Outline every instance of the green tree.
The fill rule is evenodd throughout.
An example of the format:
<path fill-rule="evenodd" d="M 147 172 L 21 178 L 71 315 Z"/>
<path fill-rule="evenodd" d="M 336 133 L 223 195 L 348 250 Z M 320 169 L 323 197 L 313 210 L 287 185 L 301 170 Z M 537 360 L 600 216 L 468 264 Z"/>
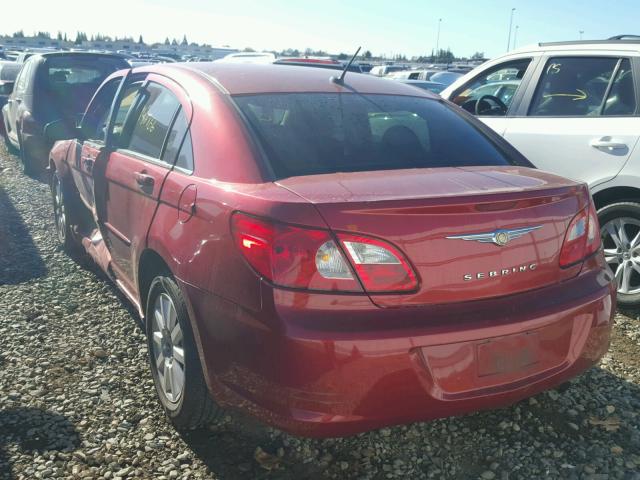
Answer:
<path fill-rule="evenodd" d="M 480 60 L 484 59 L 484 52 L 476 52 L 471 56 L 471 60 Z"/>
<path fill-rule="evenodd" d="M 138 44 L 144 44 L 144 41 L 142 35 L 140 35 L 138 40 Z"/>
<path fill-rule="evenodd" d="M 370 60 L 373 56 L 371 51 L 367 50 L 362 55 L 364 59 Z"/>
<path fill-rule="evenodd" d="M 80 45 L 83 43 L 81 42 L 87 41 L 87 37 L 86 33 L 78 31 L 75 39 L 74 42 L 76 45 Z"/>
<path fill-rule="evenodd" d="M 58 31 L 56 39 L 60 41 L 64 40 L 63 39 L 62 32 L 60 31 Z"/>
<path fill-rule="evenodd" d="M 170 45 L 171 42 L 170 41 L 168 37 L 166 37 L 164 43 L 164 45 Z"/>
<path fill-rule="evenodd" d="M 24 32 L 23 30 L 19 30 L 15 32 L 12 35 L 13 38 L 24 38 Z"/>
<path fill-rule="evenodd" d="M 181 46 L 188 46 L 188 42 L 187 40 L 186 33 L 183 37 L 183 39 L 181 43 Z"/>
<path fill-rule="evenodd" d="M 255 52 L 255 50 L 254 49 L 250 47 L 247 47 L 243 49 L 243 52 Z"/>

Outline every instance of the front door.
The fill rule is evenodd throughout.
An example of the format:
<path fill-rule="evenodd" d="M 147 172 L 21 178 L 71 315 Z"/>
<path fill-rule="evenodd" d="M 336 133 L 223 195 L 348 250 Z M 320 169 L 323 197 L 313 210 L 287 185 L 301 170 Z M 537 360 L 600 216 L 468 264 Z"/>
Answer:
<path fill-rule="evenodd" d="M 576 56 L 572 57 L 552 57 L 546 60 L 537 85 L 531 85 L 531 101 L 529 106 L 524 106 L 523 115 L 510 118 L 504 136 L 538 168 L 588 183 L 591 187 L 615 177 L 627 161 L 637 142 L 640 134 L 640 118 L 636 116 L 637 106 L 631 62 L 628 58 Z"/>
<path fill-rule="evenodd" d="M 535 59 L 531 56 L 509 60 L 485 69 L 451 94 L 450 99 L 455 103 L 476 116 L 496 132 L 503 136 L 507 127 L 508 117 L 517 105 L 522 94 L 522 90 L 532 76 L 533 66 Z"/>
<path fill-rule="evenodd" d="M 164 154 L 172 125 L 179 111 L 189 108 L 189 119 L 191 114 L 189 101 L 182 101 L 185 95 L 180 88 L 164 77 L 150 75 L 145 82 L 135 89 L 135 97 L 128 106 L 124 100 L 118 111 L 126 109 L 127 114 L 118 114 L 123 121 L 120 131 L 114 132 L 113 149 L 106 163 L 105 176 L 105 191 L 96 195 L 97 208 L 112 260 L 112 268 L 122 287 L 133 296 L 137 291 L 136 267 L 139 256 L 146 246 L 146 236 L 157 207 L 159 198 L 165 179 L 174 164 L 165 158 Z"/>

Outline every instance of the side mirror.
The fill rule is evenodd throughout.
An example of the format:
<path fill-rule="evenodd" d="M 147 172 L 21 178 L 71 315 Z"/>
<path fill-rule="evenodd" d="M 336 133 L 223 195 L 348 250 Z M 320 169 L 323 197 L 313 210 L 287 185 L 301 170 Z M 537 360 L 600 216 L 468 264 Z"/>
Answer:
<path fill-rule="evenodd" d="M 82 137 L 80 128 L 76 127 L 70 127 L 66 121 L 59 119 L 45 125 L 44 130 L 44 135 L 51 143 L 59 140 L 63 140 Z"/>
<path fill-rule="evenodd" d="M 0 82 L 0 95 L 9 95 L 11 94 L 13 90 L 14 82 Z"/>

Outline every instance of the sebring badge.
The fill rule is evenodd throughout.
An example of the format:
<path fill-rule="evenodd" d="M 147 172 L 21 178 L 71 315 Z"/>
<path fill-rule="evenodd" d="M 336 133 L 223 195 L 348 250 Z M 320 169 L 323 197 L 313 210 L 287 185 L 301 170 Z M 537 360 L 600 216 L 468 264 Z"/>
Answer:
<path fill-rule="evenodd" d="M 446 239 L 457 239 L 469 241 L 476 241 L 482 243 L 493 243 L 499 246 L 505 246 L 512 240 L 519 238 L 531 232 L 539 229 L 543 227 L 540 225 L 538 226 L 526 227 L 514 229 L 499 229 L 492 232 L 464 235 L 447 236 Z"/>

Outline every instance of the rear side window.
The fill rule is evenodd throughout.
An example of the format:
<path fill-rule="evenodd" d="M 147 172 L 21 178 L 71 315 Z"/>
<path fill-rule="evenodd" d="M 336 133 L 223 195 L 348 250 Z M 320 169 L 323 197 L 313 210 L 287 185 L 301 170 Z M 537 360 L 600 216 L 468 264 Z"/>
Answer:
<path fill-rule="evenodd" d="M 193 171 L 193 154 L 192 150 L 191 137 L 188 131 L 188 122 L 183 109 L 179 110 L 166 142 L 166 146 L 163 155 L 162 160 L 167 163 L 178 167 L 188 171 Z"/>
<path fill-rule="evenodd" d="M 636 106 L 630 60 L 606 57 L 556 57 L 548 60 L 542 75 L 529 111 L 529 116 L 587 116 L 614 115 L 630 115 L 635 112 Z"/>
<path fill-rule="evenodd" d="M 233 97 L 262 145 L 277 177 L 282 178 L 293 176 L 328 173 L 412 168 L 496 165 L 507 165 L 511 162 L 488 138 L 451 108 L 436 100 L 408 96 L 345 94 L 265 94 Z"/>
<path fill-rule="evenodd" d="M 153 158 L 160 159 L 163 145 L 173 119 L 180 104 L 174 94 L 164 87 L 151 82 L 144 90 L 144 97 L 139 105 L 138 112 L 129 140 L 123 147 L 130 150 Z"/>

